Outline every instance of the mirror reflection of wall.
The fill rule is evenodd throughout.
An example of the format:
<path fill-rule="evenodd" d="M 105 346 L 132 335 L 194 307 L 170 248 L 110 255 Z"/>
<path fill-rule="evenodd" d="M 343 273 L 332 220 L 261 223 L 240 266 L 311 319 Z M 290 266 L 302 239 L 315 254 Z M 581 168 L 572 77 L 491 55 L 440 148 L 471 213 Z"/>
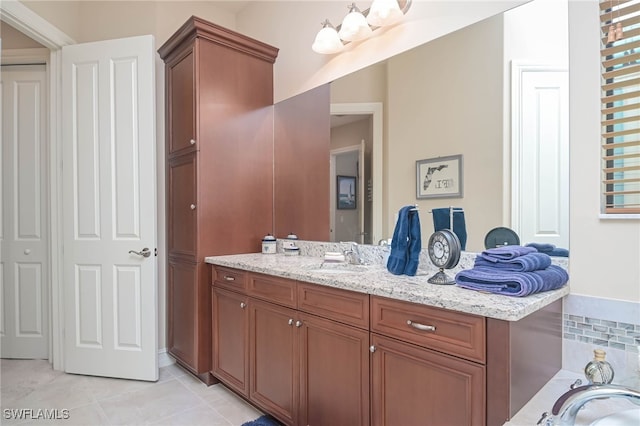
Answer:
<path fill-rule="evenodd" d="M 331 88 L 331 103 L 380 102 L 384 104 L 383 188 L 372 188 L 373 197 L 382 197 L 382 239 L 392 235 L 397 210 L 404 205 L 417 203 L 420 207 L 424 242 L 432 232 L 432 219 L 429 213 L 432 208 L 454 206 L 464 207 L 469 237 L 466 250 L 479 251 L 484 250 L 484 237 L 490 229 L 501 226 L 512 226 L 515 200 L 512 196 L 512 116 L 511 96 L 512 64 L 517 63 L 550 66 L 554 69 L 566 69 L 568 60 L 568 39 L 566 1 L 563 7 L 556 2 L 537 0 L 495 17 L 490 18 L 333 82 Z M 458 154 L 464 155 L 464 198 L 416 200 L 415 161 L 425 159 Z M 543 223 L 539 235 L 568 232 L 568 204 L 557 203 L 554 214 L 533 220 Z M 558 149 L 567 151 L 561 157 L 542 163 L 539 158 L 525 158 L 532 170 L 568 170 L 568 148 L 559 145 L 561 141 L 552 140 L 546 155 Z M 552 124 L 535 123 L 530 132 L 537 132 L 536 127 L 552 127 L 532 139 L 539 142 L 555 137 L 552 133 L 561 133 L 568 140 L 566 117 L 555 114 Z M 554 176 L 555 182 L 564 188 L 546 187 L 546 193 L 553 192 L 555 197 L 568 197 L 568 181 L 559 174 Z M 538 214 L 543 207 L 534 205 L 521 214 Z M 519 193 L 519 197 L 533 200 L 537 194 Z M 533 235 L 523 238 L 522 244 L 539 238 Z M 568 246 L 568 235 L 563 235 L 560 246 Z M 564 114 L 568 114 L 564 107 L 557 107 Z"/>

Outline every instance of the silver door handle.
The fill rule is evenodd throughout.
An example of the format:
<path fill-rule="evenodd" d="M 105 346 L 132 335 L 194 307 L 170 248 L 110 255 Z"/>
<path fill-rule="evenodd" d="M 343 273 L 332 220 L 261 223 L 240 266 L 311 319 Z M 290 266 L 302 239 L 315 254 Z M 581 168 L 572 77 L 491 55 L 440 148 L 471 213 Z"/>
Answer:
<path fill-rule="evenodd" d="M 139 252 L 137 251 L 131 250 L 127 253 L 132 253 L 145 257 L 145 258 L 150 257 L 151 253 L 149 248 L 146 247 L 142 249 L 143 250 Z"/>

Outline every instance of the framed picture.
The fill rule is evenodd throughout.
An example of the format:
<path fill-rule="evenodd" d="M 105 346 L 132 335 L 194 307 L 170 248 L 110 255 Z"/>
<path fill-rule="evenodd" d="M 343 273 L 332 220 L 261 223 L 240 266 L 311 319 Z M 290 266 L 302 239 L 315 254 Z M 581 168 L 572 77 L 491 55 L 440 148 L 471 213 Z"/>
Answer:
<path fill-rule="evenodd" d="M 416 195 L 417 199 L 443 198 L 461 198 L 463 195 L 463 162 L 462 155 L 454 155 L 452 156 L 440 157 L 416 161 L 416 174 L 417 178 L 416 187 Z"/>
<path fill-rule="evenodd" d="M 356 209 L 357 205 L 356 178 L 355 176 L 345 176 L 337 175 L 337 188 L 336 192 L 337 196 L 337 209 Z"/>

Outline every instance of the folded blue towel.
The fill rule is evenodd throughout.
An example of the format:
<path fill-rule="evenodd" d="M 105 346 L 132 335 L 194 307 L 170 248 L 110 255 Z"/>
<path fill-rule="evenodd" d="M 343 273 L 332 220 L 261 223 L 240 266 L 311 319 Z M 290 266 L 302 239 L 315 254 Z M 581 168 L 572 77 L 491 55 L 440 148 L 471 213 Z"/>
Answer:
<path fill-rule="evenodd" d="M 554 244 L 546 243 L 529 243 L 524 246 L 536 248 L 540 252 L 545 253 L 550 256 L 561 257 L 569 257 L 569 250 L 562 248 L 557 248 Z"/>
<path fill-rule="evenodd" d="M 551 265 L 551 258 L 547 254 L 535 252 L 536 253 L 530 253 L 510 259 L 502 259 L 488 260 L 478 255 L 475 260 L 475 266 L 491 267 L 506 271 L 521 272 L 527 272 L 545 269 Z"/>
<path fill-rule="evenodd" d="M 419 217 L 417 209 L 409 209 L 409 240 L 407 258 L 407 262 L 404 271 L 404 275 L 415 276 L 416 274 L 419 263 L 419 257 L 421 249 L 421 230 Z"/>
<path fill-rule="evenodd" d="M 527 247 L 516 245 L 509 245 L 507 246 L 502 246 L 488 249 L 482 252 L 478 256 L 488 261 L 496 263 L 501 260 L 510 260 L 515 258 L 521 256 L 531 253 L 537 252 L 536 248 L 531 247 Z"/>
<path fill-rule="evenodd" d="M 464 211 L 456 211 L 457 207 L 453 207 L 454 211 L 453 216 L 453 231 L 458 237 L 461 246 L 461 250 L 466 250 L 467 235 Z M 450 208 L 436 208 L 432 210 L 434 227 L 434 231 L 438 231 L 451 228 Z"/>
<path fill-rule="evenodd" d="M 458 273 L 455 278 L 456 284 L 463 288 L 505 295 L 522 297 L 541 292 L 558 289 L 566 284 L 569 278 L 567 272 L 559 266 L 552 265 L 543 270 L 528 272 L 514 272 L 497 270 L 492 267 L 475 267 L 471 269 L 463 270 Z"/>
<path fill-rule="evenodd" d="M 413 206 L 405 206 L 400 209 L 391 244 L 391 251 L 387 263 L 387 268 L 392 274 L 399 275 L 403 274 L 408 260 L 409 236 L 409 214 Z"/>

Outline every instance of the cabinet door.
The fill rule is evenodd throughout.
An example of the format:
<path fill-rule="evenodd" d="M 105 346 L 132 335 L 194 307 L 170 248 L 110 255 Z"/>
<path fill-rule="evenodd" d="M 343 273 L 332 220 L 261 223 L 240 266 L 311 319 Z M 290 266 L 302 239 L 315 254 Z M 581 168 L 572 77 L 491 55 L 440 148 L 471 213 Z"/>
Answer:
<path fill-rule="evenodd" d="M 248 298 L 243 295 L 213 287 L 212 296 L 212 329 L 213 339 L 212 352 L 213 356 L 212 367 L 214 375 L 227 385 L 243 395 L 248 396 L 248 370 L 249 364 L 248 341 Z"/>
<path fill-rule="evenodd" d="M 301 314 L 300 341 L 300 419 L 299 424 L 315 426 L 348 425 L 352 426 L 369 425 L 369 355 L 369 331 L 356 328 L 310 315 Z"/>
<path fill-rule="evenodd" d="M 197 154 L 196 152 L 175 158 L 169 161 L 167 181 L 168 191 L 167 200 L 168 216 L 167 220 L 168 232 L 168 250 L 170 255 L 181 255 L 196 260 L 197 240 L 196 242 L 197 196 Z"/>
<path fill-rule="evenodd" d="M 168 127 L 167 144 L 167 150 L 169 154 L 189 148 L 195 149 L 195 95 L 196 91 L 195 84 L 195 68 L 193 48 L 191 45 L 184 53 L 173 60 L 167 66 L 167 103 L 168 107 L 167 114 Z"/>
<path fill-rule="evenodd" d="M 255 403 L 285 423 L 291 425 L 295 424 L 297 419 L 298 395 L 298 330 L 296 326 L 296 314 L 294 310 L 254 299 L 250 299 L 250 368 L 251 372 L 250 385 L 250 399 Z"/>
<path fill-rule="evenodd" d="M 482 365 L 404 343 L 371 333 L 371 340 L 375 350 L 372 356 L 372 425 L 407 426 L 440 425 L 485 425 L 485 369 Z"/>
<path fill-rule="evenodd" d="M 169 259 L 168 264 L 167 289 L 167 310 L 168 344 L 170 354 L 179 359 L 182 363 L 196 371 L 197 342 L 196 333 L 196 321 L 195 317 L 197 296 L 197 263 L 179 262 Z"/>

